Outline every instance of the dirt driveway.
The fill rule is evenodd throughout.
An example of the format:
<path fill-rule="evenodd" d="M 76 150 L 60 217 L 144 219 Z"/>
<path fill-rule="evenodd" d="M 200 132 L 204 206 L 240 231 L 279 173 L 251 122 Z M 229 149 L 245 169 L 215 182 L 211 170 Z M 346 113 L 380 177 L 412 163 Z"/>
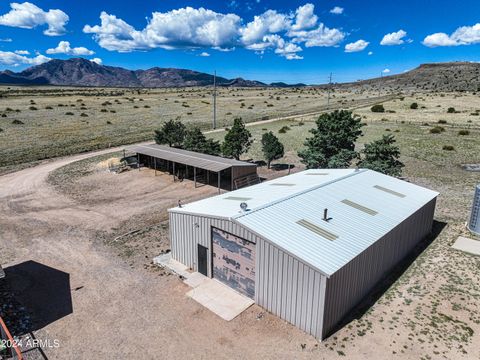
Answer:
<path fill-rule="evenodd" d="M 43 321 L 43 327 L 34 332 L 38 339 L 58 340 L 60 347 L 44 347 L 45 355 L 51 359 L 193 358 L 290 358 L 302 355 L 311 356 L 319 346 L 315 340 L 294 327 L 268 314 L 256 319 L 262 310 L 255 305 L 232 322 L 225 322 L 186 297 L 186 286 L 174 276 L 161 276 L 157 273 L 131 267 L 94 235 L 99 231 L 113 227 L 126 218 L 143 210 L 135 205 L 130 212 L 124 202 L 113 202 L 108 205 L 85 205 L 58 193 L 46 183 L 47 175 L 54 170 L 71 162 L 92 156 L 92 154 L 82 154 L 44 164 L 0 177 L 0 260 L 6 269 L 23 278 L 18 288 L 24 293 L 30 290 L 43 295 L 30 300 L 31 307 Z M 170 188 L 169 192 L 182 191 L 188 184 L 182 183 Z M 28 276 L 20 269 L 39 269 Z M 144 199 L 147 194 L 138 192 L 138 199 Z M 44 316 L 47 309 L 50 318 Z M 94 154 L 106 153 L 109 149 Z M 300 344 L 306 344 L 303 350 Z"/>

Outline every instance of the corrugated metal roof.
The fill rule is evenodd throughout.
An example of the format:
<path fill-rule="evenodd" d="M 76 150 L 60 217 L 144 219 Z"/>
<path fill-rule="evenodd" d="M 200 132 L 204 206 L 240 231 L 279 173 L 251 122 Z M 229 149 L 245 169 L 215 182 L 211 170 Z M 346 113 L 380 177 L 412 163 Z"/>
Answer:
<path fill-rule="evenodd" d="M 171 147 L 155 144 L 149 145 L 136 145 L 125 147 L 129 151 L 179 163 L 216 172 L 233 167 L 248 166 L 257 166 L 251 163 L 205 154 Z"/>
<path fill-rule="evenodd" d="M 195 202 L 169 211 L 176 212 L 196 213 L 200 215 L 226 217 L 244 226 L 294 256 L 309 264 L 328 276 L 334 273 L 427 203 L 436 197 L 438 193 L 404 181 L 369 170 L 357 170 L 347 169 L 331 170 L 321 170 L 329 174 L 322 176 L 306 176 L 316 170 L 309 170 L 225 194 Z M 339 237 L 334 240 L 330 240 L 315 233 L 298 223 L 303 220 Z M 241 211 L 237 202 L 222 200 L 226 196 L 251 197 L 252 200 L 247 201 L 249 209 L 245 212 Z M 345 199 L 376 212 L 375 216 L 344 203 Z M 297 185 L 291 187 L 269 186 L 274 181 L 293 183 Z M 392 193 L 378 190 L 378 186 L 406 196 L 402 197 Z M 323 220 L 323 210 L 328 209 L 328 221 Z"/>

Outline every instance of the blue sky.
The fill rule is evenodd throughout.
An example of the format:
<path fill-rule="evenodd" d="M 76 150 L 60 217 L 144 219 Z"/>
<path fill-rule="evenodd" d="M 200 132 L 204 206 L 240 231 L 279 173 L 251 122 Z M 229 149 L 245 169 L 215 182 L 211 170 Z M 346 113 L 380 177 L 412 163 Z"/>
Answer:
<path fill-rule="evenodd" d="M 177 1 L 169 0 L 115 1 L 33 0 L 27 3 L 0 2 L 0 69 L 20 70 L 53 58 L 65 59 L 80 56 L 108 65 L 130 68 L 169 67 L 187 68 L 212 73 L 215 69 L 219 75 L 231 78 L 237 76 L 269 82 L 277 81 L 315 83 L 325 83 L 331 71 L 335 81 L 342 82 L 379 76 L 383 70 L 385 74 L 401 73 L 426 62 L 457 61 L 480 61 L 480 2 L 471 0 L 457 2 L 442 0 L 422 0 L 401 2 L 344 0 L 298 1 L 237 0 L 215 1 Z"/>

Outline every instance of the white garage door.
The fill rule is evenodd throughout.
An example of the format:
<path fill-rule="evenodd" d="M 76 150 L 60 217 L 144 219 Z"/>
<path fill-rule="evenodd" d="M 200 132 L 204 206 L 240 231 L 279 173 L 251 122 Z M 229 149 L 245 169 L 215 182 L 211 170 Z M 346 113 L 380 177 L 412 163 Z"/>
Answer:
<path fill-rule="evenodd" d="M 246 240 L 216 228 L 212 228 L 212 251 L 213 277 L 231 287 L 237 291 L 253 299 L 255 294 L 255 244 Z"/>

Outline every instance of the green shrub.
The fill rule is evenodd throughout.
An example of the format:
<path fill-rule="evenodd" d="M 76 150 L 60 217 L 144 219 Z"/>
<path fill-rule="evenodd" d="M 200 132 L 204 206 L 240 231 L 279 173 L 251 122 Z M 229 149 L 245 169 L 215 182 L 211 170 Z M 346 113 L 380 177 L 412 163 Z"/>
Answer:
<path fill-rule="evenodd" d="M 447 111 L 447 113 L 456 113 L 456 111 L 454 107 L 449 107 Z"/>
<path fill-rule="evenodd" d="M 108 112 L 108 110 L 103 108 L 103 109 L 100 110 L 100 112 L 104 112 L 104 113 Z"/>
<path fill-rule="evenodd" d="M 442 149 L 446 151 L 451 151 L 455 150 L 454 146 L 448 145 L 444 145 Z"/>
<path fill-rule="evenodd" d="M 446 130 L 442 127 L 440 126 L 436 126 L 430 129 L 430 133 L 434 134 L 438 134 L 443 132 Z"/>
<path fill-rule="evenodd" d="M 418 109 L 418 103 L 415 102 L 410 105 L 410 109 Z"/>
<path fill-rule="evenodd" d="M 16 119 L 12 121 L 12 124 L 16 125 L 20 125 L 25 124 L 20 120 Z"/>
<path fill-rule="evenodd" d="M 289 129 L 290 131 L 290 127 L 286 126 L 283 126 L 278 132 L 283 134 L 287 132 Z"/>
<path fill-rule="evenodd" d="M 113 124 L 112 123 L 112 122 L 108 120 L 106 123 L 109 125 Z"/>
<path fill-rule="evenodd" d="M 34 111 L 37 110 L 39 110 L 34 106 L 30 106 L 29 109 L 30 110 Z"/>
<path fill-rule="evenodd" d="M 54 108 L 50 106 L 46 106 L 45 109 L 50 110 L 52 110 Z"/>
<path fill-rule="evenodd" d="M 371 110 L 372 112 L 381 113 L 385 112 L 385 109 L 383 105 L 381 104 L 377 104 L 373 106 L 372 105 Z"/>
<path fill-rule="evenodd" d="M 66 112 L 65 115 L 68 115 L 71 116 L 75 114 L 72 112 Z"/>
<path fill-rule="evenodd" d="M 439 121 L 438 119 L 438 123 L 441 124 L 446 124 L 447 122 L 447 120 L 440 119 Z"/>
<path fill-rule="evenodd" d="M 469 130 L 460 130 L 458 133 L 458 135 L 463 135 L 461 136 L 468 135 L 470 134 Z"/>
<path fill-rule="evenodd" d="M 8 116 L 4 113 L 0 116 L 3 117 L 4 117 L 4 118 Z"/>

